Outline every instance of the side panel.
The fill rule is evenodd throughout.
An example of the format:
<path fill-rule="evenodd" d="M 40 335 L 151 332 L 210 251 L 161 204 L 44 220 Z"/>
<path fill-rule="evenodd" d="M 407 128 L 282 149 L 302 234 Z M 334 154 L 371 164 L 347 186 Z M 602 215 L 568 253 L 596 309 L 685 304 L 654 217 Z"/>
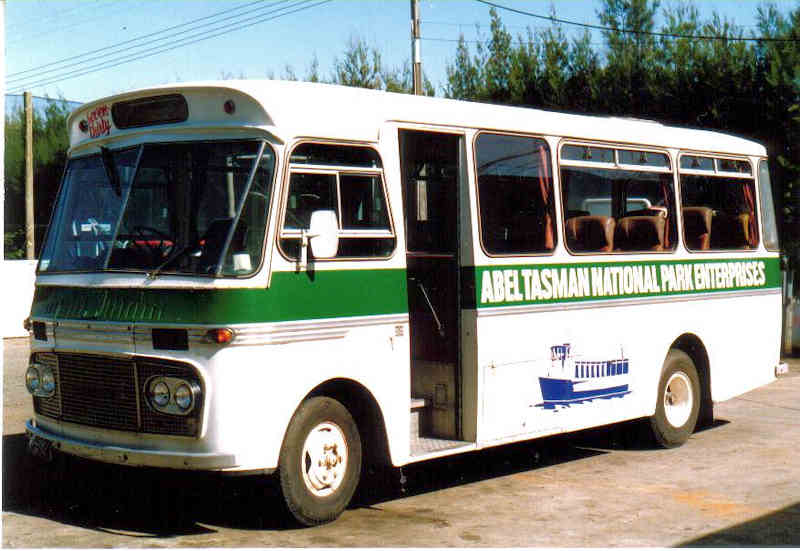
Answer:
<path fill-rule="evenodd" d="M 476 287 L 478 350 L 477 359 L 480 394 L 479 442 L 484 443 L 570 431 L 650 415 L 654 412 L 657 387 L 663 360 L 672 342 L 686 332 L 696 335 L 707 348 L 710 362 L 713 400 L 724 400 L 771 381 L 778 353 L 780 282 L 777 259 L 752 258 L 743 260 L 666 262 L 606 263 L 583 268 L 579 265 L 535 265 L 476 268 Z M 671 276 L 677 266 L 688 267 L 682 285 Z M 714 272 L 713 288 L 705 274 Z"/>
<path fill-rule="evenodd" d="M 275 324 L 271 329 L 275 331 L 276 340 L 270 344 L 231 348 L 217 359 L 214 375 L 216 412 L 215 420 L 221 445 L 228 449 L 236 450 L 243 466 L 276 468 L 284 435 L 292 415 L 307 394 L 320 384 L 333 378 L 350 379 L 367 388 L 377 400 L 389 427 L 398 410 L 408 412 L 409 381 L 406 367 L 408 344 L 407 338 L 396 334 L 408 335 L 407 317 L 403 316 L 375 319 L 327 320 L 321 328 L 319 323 Z M 389 434 L 390 441 L 397 441 L 398 435 Z M 407 423 L 404 432 L 407 439 Z"/>
<path fill-rule="evenodd" d="M 383 410 L 385 420 L 391 427 L 390 442 L 407 442 L 409 409 L 408 346 L 408 319 L 405 292 L 405 270 L 388 267 L 381 270 L 344 268 L 340 270 L 274 273 L 270 289 L 136 289 L 69 287 L 38 287 L 31 317 L 35 320 L 48 320 L 48 341 L 36 349 L 74 350 L 100 354 L 114 353 L 186 360 L 197 366 L 206 388 L 203 435 L 198 441 L 178 440 L 75 427 L 61 427 L 66 436 L 113 445 L 177 450 L 224 451 L 235 455 L 240 468 L 275 468 L 286 426 L 298 404 L 315 387 L 332 378 L 352 379 L 368 389 Z M 189 351 L 154 350 L 149 332 L 152 327 L 185 328 L 189 330 Z M 233 344 L 223 348 L 211 346 L 202 339 L 206 330 L 213 327 L 231 327 L 237 334 Z M 408 451 L 392 451 L 404 458 Z"/>

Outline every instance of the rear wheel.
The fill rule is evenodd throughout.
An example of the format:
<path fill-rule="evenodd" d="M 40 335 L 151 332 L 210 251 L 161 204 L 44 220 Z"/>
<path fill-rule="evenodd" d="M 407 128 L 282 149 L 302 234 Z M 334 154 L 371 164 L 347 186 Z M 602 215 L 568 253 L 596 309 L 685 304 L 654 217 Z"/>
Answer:
<path fill-rule="evenodd" d="M 680 350 L 673 349 L 669 351 L 663 367 L 659 387 L 655 414 L 649 419 L 654 438 L 662 447 L 671 448 L 679 446 L 686 442 L 694 430 L 698 419 L 701 398 L 699 378 L 693 361 L 686 353 Z"/>
<path fill-rule="evenodd" d="M 336 519 L 350 502 L 359 481 L 362 453 L 359 431 L 351 414 L 340 402 L 328 397 L 313 397 L 302 403 L 291 420 L 280 455 L 279 474 L 282 492 L 289 511 L 300 523 L 309 526 L 325 523 Z"/>

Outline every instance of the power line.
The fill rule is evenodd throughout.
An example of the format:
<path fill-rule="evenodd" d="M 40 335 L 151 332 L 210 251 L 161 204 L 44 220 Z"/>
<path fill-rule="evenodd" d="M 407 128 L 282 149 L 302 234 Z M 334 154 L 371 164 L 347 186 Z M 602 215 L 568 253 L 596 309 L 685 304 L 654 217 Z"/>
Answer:
<path fill-rule="evenodd" d="M 90 3 L 85 1 L 78 5 L 73 7 L 51 13 L 49 17 L 42 18 L 40 17 L 35 17 L 31 19 L 25 20 L 9 25 L 7 30 L 10 31 L 20 28 L 28 27 L 32 25 L 39 27 L 53 20 L 60 19 L 66 14 L 74 12 L 78 10 L 86 8 L 93 4 L 98 4 L 101 0 L 92 0 Z M 113 3 L 113 0 L 108 0 L 112 3 Z"/>
<path fill-rule="evenodd" d="M 466 23 L 464 22 L 454 22 L 430 20 L 422 20 L 421 22 L 423 26 L 427 25 L 452 26 L 461 28 L 462 27 L 469 27 L 473 28 L 482 26 L 479 22 Z M 529 29 L 529 26 L 517 25 L 505 25 L 506 28 L 515 29 Z M 533 30 L 545 29 L 550 27 L 533 27 Z"/>
<path fill-rule="evenodd" d="M 124 2 L 112 2 L 100 6 L 92 10 L 93 16 L 86 17 L 80 13 L 81 19 L 76 22 L 73 17 L 67 17 L 57 23 L 64 23 L 71 19 L 70 23 L 48 29 L 44 29 L 40 27 L 35 29 L 28 29 L 20 34 L 8 38 L 7 45 L 10 45 L 37 39 L 43 37 L 47 37 L 51 39 L 54 34 L 80 26 L 85 27 L 87 24 L 100 19 L 108 18 L 123 11 L 130 11 L 128 5 Z M 118 8 L 110 11 L 103 11 L 109 7 L 114 7 Z"/>
<path fill-rule="evenodd" d="M 312 0 L 305 0 L 305 4 L 280 14 L 265 17 L 251 18 L 244 21 L 250 21 L 243 25 L 231 24 L 210 31 L 214 34 L 204 34 L 209 31 L 203 32 L 204 36 L 194 35 L 149 49 L 136 52 L 110 61 L 79 69 L 66 73 L 49 77 L 47 79 L 35 82 L 28 82 L 14 87 L 13 92 L 19 92 L 31 87 L 44 86 L 67 80 L 102 70 L 112 68 L 128 63 L 220 36 L 298 12 L 318 7 L 333 0 L 324 0 L 311 4 L 307 3 Z M 284 10 L 294 7 L 299 4 L 294 4 L 280 10 Z"/>
<path fill-rule="evenodd" d="M 463 22 L 441 21 L 433 20 L 423 20 L 420 22 L 424 25 L 433 25 L 457 27 L 481 27 L 481 22 L 473 22 L 471 23 Z M 535 31 L 551 29 L 551 26 L 541 26 L 531 27 L 527 25 L 510 25 L 504 23 L 504 27 L 511 29 L 530 29 Z M 741 28 L 757 28 L 759 25 L 736 25 Z M 548 16 L 540 16 L 545 19 L 550 20 L 552 19 Z"/>
<path fill-rule="evenodd" d="M 107 63 L 114 63 L 121 60 L 133 61 L 149 55 L 134 57 L 144 54 L 154 55 L 163 51 L 168 51 L 184 45 L 187 45 L 198 41 L 182 43 L 198 37 L 206 33 L 213 33 L 220 30 L 228 29 L 241 23 L 245 23 L 264 16 L 268 16 L 276 13 L 296 6 L 300 4 L 309 2 L 312 0 L 302 0 L 291 5 L 280 8 L 275 8 L 276 5 L 285 4 L 291 0 L 282 0 L 269 6 L 270 10 L 249 18 L 245 18 L 238 21 L 213 28 L 173 41 L 143 49 L 147 44 L 139 44 L 123 48 L 119 48 L 120 45 L 126 44 L 159 34 L 209 18 L 218 16 L 222 14 L 258 3 L 265 1 L 263 0 L 256 0 L 256 1 L 198 19 L 133 39 L 108 47 L 115 51 L 85 59 L 79 62 L 73 63 L 56 68 L 44 71 L 44 74 L 52 73 L 44 78 L 42 74 L 28 77 L 18 77 L 9 79 L 7 83 L 8 87 L 19 89 L 36 85 L 31 83 L 31 79 L 52 79 L 75 75 L 76 72 L 86 71 L 88 69 L 102 68 Z M 255 10 L 250 10 L 237 15 L 209 23 L 201 24 L 183 31 L 155 39 L 151 43 L 170 39 L 188 32 L 194 32 L 201 28 L 219 24 L 223 21 L 229 20 L 262 9 L 258 8 Z M 117 56 L 126 52 L 137 49 L 139 50 L 111 60 L 90 66 L 86 66 L 85 64 L 105 58 L 113 56 Z M 106 48 L 101 49 L 49 64 L 47 65 L 52 65 L 101 51 Z M 84 65 L 71 71 L 62 72 L 70 67 L 75 67 Z M 204 38 L 212 38 L 220 34 L 209 34 Z M 237 28 L 244 28 L 251 25 L 245 25 Z M 42 66 L 36 69 L 40 69 L 47 66 Z M 17 76 L 22 73 L 16 73 Z M 19 81 L 27 81 L 22 83 Z M 31 71 L 24 71 L 27 73 Z"/>
<path fill-rule="evenodd" d="M 437 37 L 429 37 L 423 36 L 421 40 L 435 42 L 458 43 L 462 41 L 462 38 L 457 39 Z M 480 40 L 476 39 L 472 40 L 463 39 L 464 43 L 475 44 L 481 44 L 485 45 L 487 42 L 487 40 Z M 600 46 L 604 44 L 598 42 L 591 42 L 590 44 L 596 46 Z"/>
<path fill-rule="evenodd" d="M 83 103 L 78 101 L 70 100 L 59 98 L 53 98 L 44 96 L 32 95 L 32 99 L 44 100 L 53 102 L 76 103 Z M 16 94 L 6 93 L 5 95 L 6 97 L 21 98 L 25 95 L 23 94 Z"/>
<path fill-rule="evenodd" d="M 713 40 L 734 41 L 757 42 L 772 42 L 791 43 L 800 42 L 800 39 L 788 38 L 756 37 L 740 37 L 720 35 L 685 35 L 672 33 L 626 29 L 620 29 L 593 24 L 583 23 L 561 19 L 553 16 L 545 16 L 505 6 L 486 0 L 474 0 L 477 2 L 514 13 L 544 20 L 591 29 L 617 33 L 630 34 L 668 38 L 696 40 Z"/>
<path fill-rule="evenodd" d="M 256 4 L 262 3 L 266 0 L 256 0 L 249 3 L 244 4 L 206 16 L 150 33 L 108 46 L 89 51 L 56 61 L 7 75 L 7 84 L 20 80 L 19 75 L 26 74 L 46 68 L 61 64 L 107 50 L 120 50 L 109 52 L 103 55 L 90 58 L 81 62 L 66 65 L 55 70 L 60 70 L 87 62 L 100 59 L 142 46 L 142 45 L 119 49 L 121 46 L 144 40 L 167 32 L 222 15 Z M 212 25 L 256 11 L 262 8 L 258 8 L 239 14 L 208 23 L 160 38 L 157 38 L 153 41 L 165 40 L 207 26 Z M 276 4 L 283 4 L 290 0 L 281 0 Z M 52 72 L 52 69 L 44 72 Z"/>

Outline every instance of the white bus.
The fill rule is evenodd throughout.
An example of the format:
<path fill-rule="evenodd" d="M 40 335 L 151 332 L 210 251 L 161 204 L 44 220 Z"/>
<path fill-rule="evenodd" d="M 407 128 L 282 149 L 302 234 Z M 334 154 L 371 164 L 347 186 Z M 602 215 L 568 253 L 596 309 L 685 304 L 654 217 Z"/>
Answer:
<path fill-rule="evenodd" d="M 333 520 L 348 506 L 367 460 L 398 466 L 512 442 L 648 417 L 657 443 L 670 448 L 686 442 L 698 421 L 711 419 L 712 405 L 774 380 L 778 363 L 781 325 L 781 271 L 766 152 L 758 143 L 719 133 L 670 127 L 652 122 L 572 115 L 316 84 L 263 81 L 227 81 L 164 86 L 127 93 L 84 104 L 69 117 L 70 157 L 39 261 L 30 325 L 32 349 L 26 382 L 35 410 L 27 426 L 31 452 L 47 457 L 56 451 L 107 462 L 163 468 L 277 475 L 290 513 L 307 525 Z"/>

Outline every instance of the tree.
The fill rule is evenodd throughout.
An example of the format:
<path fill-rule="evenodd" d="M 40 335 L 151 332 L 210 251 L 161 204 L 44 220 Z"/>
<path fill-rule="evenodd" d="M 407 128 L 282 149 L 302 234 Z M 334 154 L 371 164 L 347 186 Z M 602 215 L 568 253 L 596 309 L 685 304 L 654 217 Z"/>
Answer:
<path fill-rule="evenodd" d="M 383 64 L 381 52 L 375 47 L 369 46 L 361 37 L 352 36 L 346 47 L 342 58 L 335 58 L 331 83 L 349 86 L 384 90 L 394 92 L 409 93 L 413 92 L 413 79 L 410 62 L 406 60 L 400 67 L 388 67 Z M 423 73 L 423 90 L 426 95 L 435 95 L 435 89 Z"/>
<path fill-rule="evenodd" d="M 459 40 L 454 61 L 446 64 L 447 83 L 444 91 L 446 97 L 456 99 L 478 100 L 486 97 L 486 91 L 482 60 L 478 56 L 474 61 L 462 33 Z"/>
<path fill-rule="evenodd" d="M 782 245 L 792 267 L 796 270 L 800 265 L 800 6 L 786 16 L 782 15 L 773 3 L 758 8 L 759 31 L 762 36 L 784 40 L 759 43 L 757 48 L 759 64 L 759 80 L 764 83 L 758 95 L 761 108 L 759 112 L 763 138 L 777 162 L 771 163 L 774 191 L 778 191 L 775 203 L 781 205 L 779 214 L 782 219 Z"/>
<path fill-rule="evenodd" d="M 374 89 L 381 89 L 383 84 L 381 54 L 377 49 L 369 47 L 364 40 L 356 36 L 351 36 L 342 58 L 335 58 L 331 82 L 341 85 Z"/>
<path fill-rule="evenodd" d="M 307 70 L 306 75 L 304 80 L 310 82 L 321 82 L 319 71 L 319 62 L 316 53 L 315 53 L 311 61 Z"/>
<path fill-rule="evenodd" d="M 490 25 L 491 35 L 487 44 L 484 74 L 487 99 L 494 102 L 513 103 L 511 92 L 512 46 L 512 37 L 503 24 L 496 10 L 493 6 L 490 10 L 491 21 Z"/>
<path fill-rule="evenodd" d="M 605 99 L 603 110 L 609 113 L 642 116 L 648 116 L 652 108 L 656 81 L 654 68 L 656 55 L 655 40 L 651 34 L 655 27 L 655 15 L 660 4 L 659 0 L 602 0 L 603 7 L 596 13 L 602 25 L 614 30 L 603 31 L 607 52 L 606 66 L 600 79 L 604 92 L 601 97 Z"/>
<path fill-rule="evenodd" d="M 565 84 L 565 93 L 564 107 L 580 112 L 591 112 L 598 101 L 598 76 L 600 72 L 599 55 L 591 48 L 591 34 L 587 31 L 579 38 L 573 39 L 568 57 L 568 71 L 569 75 Z"/>
<path fill-rule="evenodd" d="M 54 203 L 66 160 L 66 155 L 69 144 L 66 125 L 69 108 L 63 100 L 57 100 L 48 103 L 44 109 L 34 109 L 33 121 L 34 189 L 35 245 L 38 252 L 41 245 Z M 6 118 L 5 129 L 5 152 L 4 255 L 6 259 L 25 258 L 25 165 L 24 158 L 25 120 L 24 111 L 21 107 Z"/>

